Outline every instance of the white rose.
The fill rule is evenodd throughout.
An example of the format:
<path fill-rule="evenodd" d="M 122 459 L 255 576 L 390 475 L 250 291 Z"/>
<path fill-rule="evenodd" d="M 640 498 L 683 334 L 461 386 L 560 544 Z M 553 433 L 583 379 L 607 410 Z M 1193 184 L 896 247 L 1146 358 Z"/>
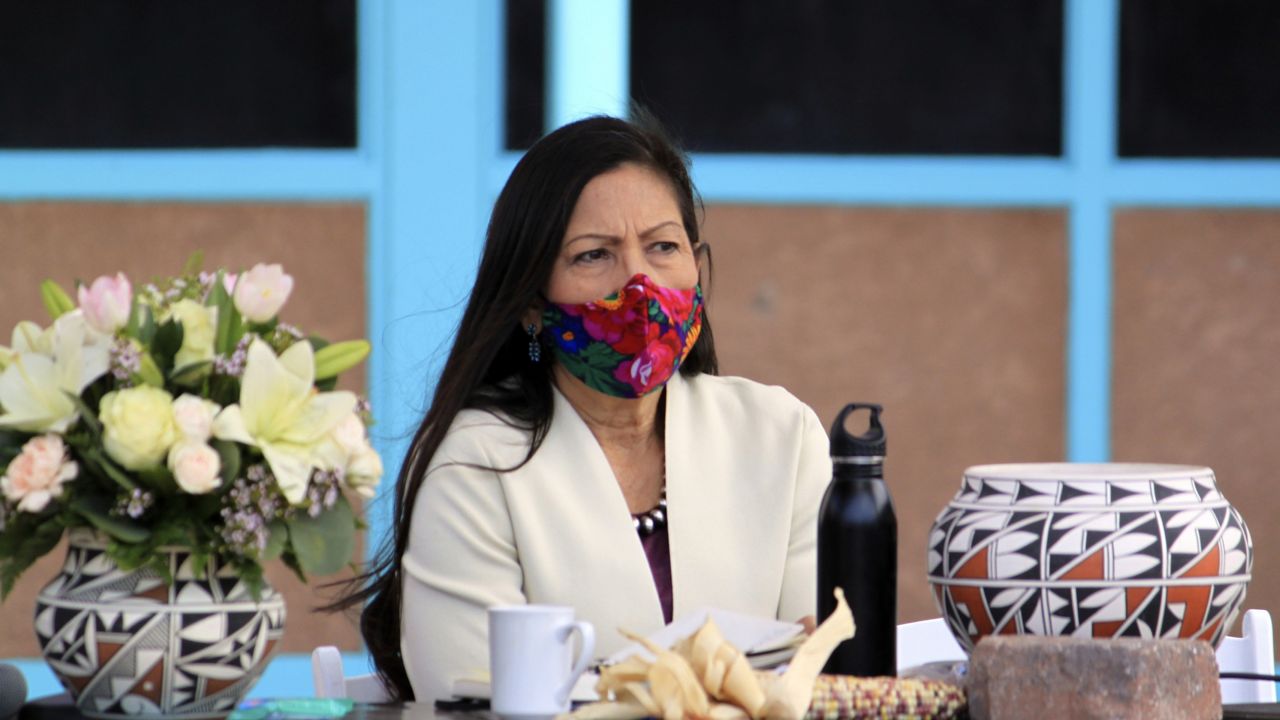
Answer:
<path fill-rule="evenodd" d="M 383 472 L 383 466 L 379 455 L 371 446 L 367 445 L 362 452 L 351 458 L 344 475 L 344 480 L 348 486 L 364 499 L 371 499 L 375 496 L 377 487 Z"/>
<path fill-rule="evenodd" d="M 173 402 L 173 417 L 175 425 L 183 439 L 202 443 L 207 441 L 211 435 L 213 419 L 221 409 L 219 405 L 209 400 L 190 394 L 184 394 Z"/>
<path fill-rule="evenodd" d="M 365 426 L 358 414 L 352 412 L 339 422 L 332 432 L 332 437 L 348 456 L 356 454 L 368 445 Z"/>
<path fill-rule="evenodd" d="M 111 458 L 128 470 L 142 470 L 158 466 L 178 435 L 173 420 L 172 397 L 168 392 L 146 385 L 109 392 L 100 402 L 99 418 L 104 428 L 103 437 L 104 448 Z"/>
<path fill-rule="evenodd" d="M 220 459 L 218 453 L 211 447 L 203 442 L 196 442 L 187 440 L 176 444 L 169 450 L 168 465 L 181 489 L 192 494 L 204 494 L 216 489 L 220 484 Z"/>
<path fill-rule="evenodd" d="M 214 355 L 214 343 L 217 323 L 216 308 L 207 307 L 193 300 L 185 299 L 176 302 L 169 308 L 169 317 L 183 325 L 183 342 L 174 359 L 174 367 L 180 368 L 190 364 L 213 359 Z"/>
<path fill-rule="evenodd" d="M 359 416 L 353 412 L 347 416 L 333 430 L 331 436 L 335 444 L 340 448 L 343 459 L 344 480 L 347 486 L 366 499 L 373 497 L 383 472 L 383 466 L 379 455 L 369 443 L 365 426 Z"/>

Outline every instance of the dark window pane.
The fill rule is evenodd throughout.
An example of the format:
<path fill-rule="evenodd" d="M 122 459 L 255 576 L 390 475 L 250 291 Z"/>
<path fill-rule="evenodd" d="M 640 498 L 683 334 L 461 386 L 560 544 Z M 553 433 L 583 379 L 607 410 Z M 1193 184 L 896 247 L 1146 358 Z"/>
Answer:
<path fill-rule="evenodd" d="M 669 124 L 693 151 L 1059 155 L 1061 146 L 1062 0 L 998 3 L 971 0 L 645 0 L 631 2 L 631 94 Z"/>
<path fill-rule="evenodd" d="M 545 66 L 546 0 L 506 0 L 506 28 L 505 147 L 512 150 L 527 149 L 543 134 L 545 107 Z"/>
<path fill-rule="evenodd" d="M 1121 11 L 1119 152 L 1123 156 L 1208 157 L 1280 156 L 1280 10 L 1280 3 L 1265 0 L 1124 0 Z"/>
<path fill-rule="evenodd" d="M 356 0 L 69 0 L 0 0 L 0 148 L 143 148 L 292 146 L 297 147 L 353 147 L 356 142 Z"/>

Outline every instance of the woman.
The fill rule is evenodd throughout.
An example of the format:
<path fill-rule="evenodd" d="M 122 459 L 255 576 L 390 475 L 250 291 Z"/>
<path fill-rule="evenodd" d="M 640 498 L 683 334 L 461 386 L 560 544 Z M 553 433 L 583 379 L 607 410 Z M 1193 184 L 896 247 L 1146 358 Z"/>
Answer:
<path fill-rule="evenodd" d="M 375 663 L 394 697 L 429 701 L 449 696 L 454 678 L 487 669 L 487 607 L 496 603 L 568 604 L 599 628 L 597 650 L 606 655 L 621 646 L 615 627 L 648 634 L 680 614 L 705 605 L 793 621 L 814 613 L 816 514 L 830 471 L 826 438 L 813 412 L 782 389 L 719 376 L 699 283 L 701 252 L 694 193 L 683 157 L 654 129 L 599 116 L 565 126 L 542 139 L 520 160 L 495 205 L 477 279 L 429 411 L 413 441 L 399 478 L 394 536 L 363 590 L 344 600 L 348 606 L 367 599 L 361 628 Z"/>

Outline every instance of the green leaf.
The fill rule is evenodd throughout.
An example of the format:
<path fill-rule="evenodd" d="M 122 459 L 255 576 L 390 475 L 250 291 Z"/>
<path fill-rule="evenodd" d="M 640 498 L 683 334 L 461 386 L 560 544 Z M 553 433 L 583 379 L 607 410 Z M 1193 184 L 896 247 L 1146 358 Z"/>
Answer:
<path fill-rule="evenodd" d="M 588 387 L 607 394 L 616 395 L 627 390 L 626 386 L 613 376 L 613 372 L 623 357 L 603 342 L 596 342 L 589 345 L 584 352 L 577 355 L 566 354 L 558 357 L 572 374 L 581 378 Z"/>
<path fill-rule="evenodd" d="M 132 299 L 128 323 L 125 326 L 124 331 L 127 336 L 137 338 L 139 334 L 144 308 L 139 304 L 136 295 Z"/>
<path fill-rule="evenodd" d="M 52 320 L 56 320 L 62 315 L 75 309 L 76 305 L 62 287 L 50 279 L 41 283 L 40 288 L 41 298 L 46 310 Z"/>
<path fill-rule="evenodd" d="M 164 377 L 163 373 L 149 352 L 141 352 L 139 356 L 140 365 L 139 370 L 136 375 L 142 382 L 153 387 L 164 388 Z"/>
<path fill-rule="evenodd" d="M 152 342 L 157 331 L 157 325 L 152 310 L 148 306 L 139 305 L 138 312 L 140 318 L 138 328 L 135 336 L 144 346 L 148 345 Z"/>
<path fill-rule="evenodd" d="M 62 537 L 65 525 L 56 512 L 49 510 L 38 514 L 20 512 L 10 517 L 4 531 L 0 533 L 0 599 L 7 597 L 17 580 L 27 568 L 54 548 Z"/>
<path fill-rule="evenodd" d="M 102 433 L 102 426 L 94 410 L 78 395 L 68 391 L 64 391 L 67 397 L 71 399 L 73 403 L 77 408 L 83 421 L 94 437 L 100 437 Z"/>
<path fill-rule="evenodd" d="M 243 334 L 243 326 L 242 319 L 223 283 L 224 273 L 219 271 L 213 288 L 206 302 L 207 306 L 215 308 L 217 321 L 215 335 L 214 347 L 215 353 L 223 355 L 230 355 Z"/>
<path fill-rule="evenodd" d="M 220 476 L 223 486 L 231 485 L 239 475 L 241 467 L 241 451 L 236 443 L 229 441 L 214 439 L 209 442 L 220 457 Z"/>
<path fill-rule="evenodd" d="M 301 511 L 287 521 L 290 543 L 301 569 L 307 574 L 324 575 L 335 573 L 345 567 L 354 552 L 355 544 L 354 514 L 345 498 L 340 497 L 333 507 L 314 518 Z"/>
<path fill-rule="evenodd" d="M 188 363 L 180 368 L 176 368 L 170 375 L 169 381 L 177 385 L 190 386 L 198 384 L 204 377 L 213 364 L 213 360 L 205 360 L 192 363 Z"/>
<path fill-rule="evenodd" d="M 151 355 L 160 369 L 168 369 L 173 367 L 175 354 L 182 348 L 184 336 L 184 330 L 181 323 L 171 320 L 159 326 L 151 344 Z"/>
<path fill-rule="evenodd" d="M 160 466 L 134 471 L 136 476 L 147 486 L 164 494 L 170 494 L 178 492 L 178 487 L 173 476 L 167 468 L 162 465 Z"/>
<path fill-rule="evenodd" d="M 249 592 L 251 597 L 256 601 L 260 600 L 264 586 L 263 573 L 261 565 L 251 562 L 246 562 L 238 565 L 238 568 L 241 580 L 245 585 Z"/>
<path fill-rule="evenodd" d="M 210 554 L 202 548 L 194 548 L 191 557 L 191 568 L 194 577 L 203 577 L 206 573 L 210 559 Z"/>
<path fill-rule="evenodd" d="M 319 349 L 315 353 L 315 379 L 320 380 L 332 378 L 362 362 L 369 355 L 371 348 L 370 343 L 365 340 L 351 340 L 330 344 Z"/>
<path fill-rule="evenodd" d="M 110 502 L 93 496 L 79 496 L 71 500 L 67 505 L 96 527 L 115 539 L 129 543 L 139 543 L 145 541 L 151 534 L 147 528 L 124 518 L 111 515 L 109 511 Z"/>
<path fill-rule="evenodd" d="M 183 271 L 183 275 L 195 275 L 199 273 L 203 266 L 204 255 L 202 250 L 196 250 L 189 257 L 184 266 Z"/>
<path fill-rule="evenodd" d="M 301 582 L 305 584 L 309 582 L 306 573 L 301 566 L 296 555 L 293 552 L 286 550 L 281 557 L 282 562 L 290 569 Z"/>
<path fill-rule="evenodd" d="M 288 527 L 284 521 L 277 519 L 269 523 L 269 530 L 270 534 L 266 546 L 261 555 L 261 560 L 263 563 L 273 561 L 282 555 L 288 540 Z"/>
<path fill-rule="evenodd" d="M 132 478 L 106 457 L 104 453 L 96 448 L 82 450 L 82 458 L 88 461 L 99 470 L 101 474 L 114 481 L 125 490 L 130 492 L 137 487 Z"/>

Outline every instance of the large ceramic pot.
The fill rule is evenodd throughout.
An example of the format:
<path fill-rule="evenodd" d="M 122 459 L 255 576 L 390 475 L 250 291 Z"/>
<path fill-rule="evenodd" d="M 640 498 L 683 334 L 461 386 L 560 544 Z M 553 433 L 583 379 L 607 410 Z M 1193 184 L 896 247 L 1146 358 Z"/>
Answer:
<path fill-rule="evenodd" d="M 1252 568 L 1252 546 L 1246 523 L 1218 490 L 1213 472 L 1205 467 L 1165 465 L 1063 464 L 982 465 L 965 470 L 960 490 L 933 523 L 928 544 L 928 575 L 938 607 L 960 644 L 970 650 L 983 635 L 1018 634 L 1089 637 L 1200 638 L 1217 647 L 1242 604 Z"/>
<path fill-rule="evenodd" d="M 107 557 L 102 539 L 89 532 L 72 531 L 63 570 L 37 595 L 35 627 L 44 658 L 74 698 L 81 713 L 94 718 L 223 718 L 232 711 L 262 673 L 284 632 L 285 609 L 282 597 L 268 586 L 256 602 L 231 568 L 211 561 L 203 574 L 194 574 L 189 553 L 181 548 L 164 549 L 173 584 L 151 570 L 122 571 Z"/>

